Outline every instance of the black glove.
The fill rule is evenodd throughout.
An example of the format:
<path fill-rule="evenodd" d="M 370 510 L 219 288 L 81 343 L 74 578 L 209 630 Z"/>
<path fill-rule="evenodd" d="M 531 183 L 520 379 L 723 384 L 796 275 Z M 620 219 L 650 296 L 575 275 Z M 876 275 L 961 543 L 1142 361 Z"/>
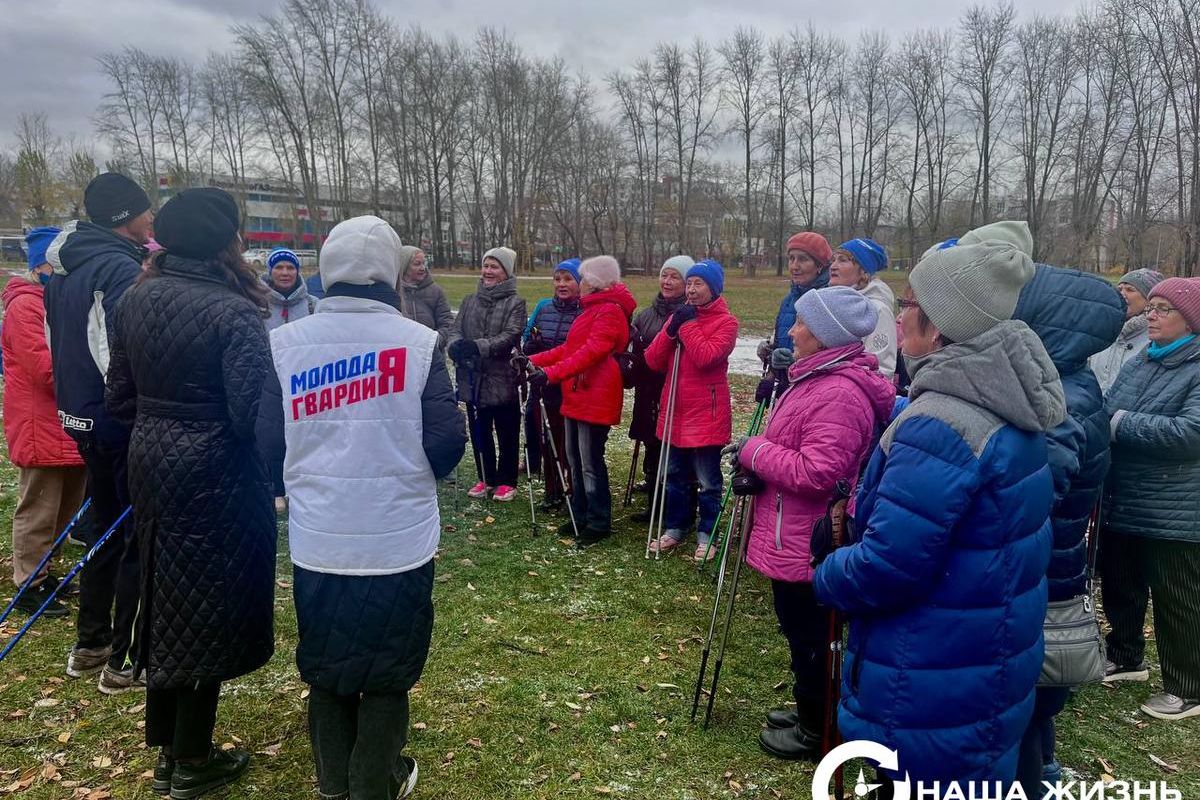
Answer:
<path fill-rule="evenodd" d="M 521 375 L 525 373 L 530 362 L 527 356 L 520 354 L 516 354 L 510 360 L 510 364 L 517 373 Z"/>
<path fill-rule="evenodd" d="M 759 361 L 766 365 L 769 363 L 773 347 L 771 340 L 765 339 L 760 342 L 755 350 Z"/>
<path fill-rule="evenodd" d="M 737 471 L 732 478 L 731 485 L 732 491 L 735 496 L 751 496 L 759 494 L 766 486 L 764 481 L 752 471 L 742 468 Z"/>
<path fill-rule="evenodd" d="M 448 351 L 449 355 L 455 362 L 460 363 L 479 358 L 480 354 L 478 346 L 473 340 L 465 339 L 461 339 L 454 342 L 449 346 Z"/>
<path fill-rule="evenodd" d="M 667 326 L 667 335 L 673 338 L 677 336 L 680 327 L 685 323 L 696 319 L 698 314 L 697 307 L 686 303 L 674 312 Z"/>
<path fill-rule="evenodd" d="M 759 383 L 755 393 L 755 402 L 758 404 L 765 402 L 769 403 L 775 391 L 776 382 L 775 378 L 763 378 Z"/>
<path fill-rule="evenodd" d="M 525 355 L 533 355 L 544 351 L 548 349 L 546 346 L 540 330 L 534 326 L 522 349 Z"/>
<path fill-rule="evenodd" d="M 535 368 L 528 376 L 529 385 L 535 389 L 542 389 L 549 383 L 549 379 L 545 371 Z"/>

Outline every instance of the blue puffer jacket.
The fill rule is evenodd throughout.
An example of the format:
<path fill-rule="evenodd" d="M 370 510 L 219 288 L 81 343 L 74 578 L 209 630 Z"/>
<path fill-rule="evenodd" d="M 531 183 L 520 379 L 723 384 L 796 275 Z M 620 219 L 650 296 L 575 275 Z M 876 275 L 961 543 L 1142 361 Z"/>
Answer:
<path fill-rule="evenodd" d="M 551 349 L 564 344 L 572 324 L 582 311 L 581 301 L 577 298 L 564 301 L 554 297 L 544 298 L 538 302 L 529 318 L 522 335 L 522 349 L 525 354 L 529 355 Z M 538 335 L 533 337 L 535 329 Z"/>
<path fill-rule="evenodd" d="M 1044 433 L 1066 418 L 1061 382 L 1041 342 L 1023 322 L 1006 321 L 968 342 L 951 345 L 910 364 L 913 379 L 910 404 L 885 432 L 860 485 L 855 523 L 862 540 L 832 553 L 814 574 L 817 600 L 848 613 L 850 628 L 839 718 L 840 729 L 846 740 L 872 740 L 899 751 L 900 769 L 916 780 L 1011 780 L 1015 775 L 1019 742 L 1033 711 L 1035 686 L 1041 670 L 1053 490 Z"/>
<path fill-rule="evenodd" d="M 1106 349 L 1119 335 L 1125 319 L 1125 302 L 1109 283 L 1096 275 L 1045 265 L 1037 265 L 1035 276 L 1023 289 L 1013 318 L 1026 322 L 1042 341 L 1063 382 L 1068 418 L 1048 433 L 1049 461 L 1055 484 L 1055 503 L 1051 516 L 1054 540 L 1052 558 L 1048 573 L 1050 601 L 1066 600 L 1084 593 L 1086 581 L 1086 528 L 1110 464 L 1108 417 L 1103 408 L 1103 398 L 1097 379 L 1088 365 L 1089 357 Z"/>
<path fill-rule="evenodd" d="M 802 286 L 792 285 L 787 295 L 782 299 L 775 323 L 773 345 L 777 348 L 792 349 L 792 342 L 789 332 L 796 319 L 795 303 L 808 291 L 825 287 L 829 285 L 830 274 L 828 267 L 819 273 L 812 283 Z"/>

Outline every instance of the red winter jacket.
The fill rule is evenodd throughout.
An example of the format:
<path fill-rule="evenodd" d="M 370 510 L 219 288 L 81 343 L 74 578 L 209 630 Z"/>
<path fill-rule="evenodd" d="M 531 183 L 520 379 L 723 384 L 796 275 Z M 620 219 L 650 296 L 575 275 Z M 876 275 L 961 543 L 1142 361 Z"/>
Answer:
<path fill-rule="evenodd" d="M 572 324 L 564 344 L 531 357 L 530 362 L 544 371 L 551 382 L 562 384 L 563 393 L 562 415 L 570 419 L 600 425 L 615 425 L 620 422 L 624 393 L 622 378 L 614 354 L 625 350 L 629 341 L 630 319 L 637 302 L 624 284 L 617 283 L 610 288 L 581 297 L 582 311 Z"/>
<path fill-rule="evenodd" d="M 19 467 L 52 467 L 79 466 L 83 464 L 75 443 L 63 430 L 58 417 L 50 354 L 46 341 L 43 287 L 22 277 L 13 277 L 1 294 L 5 312 L 0 340 L 5 368 L 5 386 L 3 400 L 3 425 L 11 462 Z"/>
<path fill-rule="evenodd" d="M 663 440 L 676 342 L 682 347 L 676 392 L 674 421 L 672 426 L 671 445 L 675 447 L 692 448 L 728 444 L 732 431 L 732 413 L 728 374 L 728 359 L 735 348 L 739 322 L 729 311 L 723 298 L 719 298 L 699 308 L 697 319 L 684 323 L 679 329 L 677 339 L 668 336 L 669 319 L 644 354 L 648 368 L 668 375 L 660 397 L 660 411 L 657 429 L 658 438 Z"/>

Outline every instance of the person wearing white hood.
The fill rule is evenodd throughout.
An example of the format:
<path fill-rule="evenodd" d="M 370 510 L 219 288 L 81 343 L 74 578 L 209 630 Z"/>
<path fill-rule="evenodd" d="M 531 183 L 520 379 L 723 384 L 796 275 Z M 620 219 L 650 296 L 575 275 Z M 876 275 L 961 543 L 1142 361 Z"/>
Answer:
<path fill-rule="evenodd" d="M 834 250 L 830 271 L 830 285 L 848 286 L 858 291 L 874 304 L 878 313 L 878 321 L 874 332 L 864 340 L 865 349 L 879 360 L 879 373 L 890 379 L 895 376 L 897 365 L 897 335 L 895 311 L 896 303 L 894 292 L 884 281 L 876 277 L 876 273 L 887 268 L 888 258 L 885 249 L 875 241 L 865 238 L 855 238 L 844 243 Z"/>
<path fill-rule="evenodd" d="M 400 238 L 383 219 L 365 215 L 335 225 L 321 251 L 319 269 L 326 295 L 314 315 L 271 331 L 271 346 L 282 392 L 287 452 L 283 474 L 290 501 L 289 530 L 299 637 L 296 660 L 303 680 L 310 685 L 308 719 L 321 797 L 389 800 L 410 795 L 418 777 L 415 760 L 402 754 L 408 730 L 408 693 L 420 676 L 429 650 L 433 620 L 433 561 L 441 529 L 435 481 L 452 472 L 465 450 L 466 431 L 433 330 L 402 316 L 398 284 Z"/>

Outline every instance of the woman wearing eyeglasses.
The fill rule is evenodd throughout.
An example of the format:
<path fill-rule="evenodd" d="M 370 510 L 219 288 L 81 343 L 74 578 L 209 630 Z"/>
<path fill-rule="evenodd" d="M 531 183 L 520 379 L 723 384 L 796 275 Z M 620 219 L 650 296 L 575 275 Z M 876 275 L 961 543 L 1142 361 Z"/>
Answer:
<path fill-rule="evenodd" d="M 1149 593 L 1154 595 L 1154 627 L 1165 692 L 1150 697 L 1140 708 L 1151 717 L 1172 720 L 1200 715 L 1200 581 L 1200 393 L 1200 279 L 1170 278 L 1154 286 L 1145 309 L 1150 346 L 1126 362 L 1105 399 L 1112 440 L 1112 465 L 1106 485 L 1104 531 L 1100 555 L 1103 605 L 1112 630 L 1107 638 L 1110 679 L 1147 681 L 1143 627 Z"/>

